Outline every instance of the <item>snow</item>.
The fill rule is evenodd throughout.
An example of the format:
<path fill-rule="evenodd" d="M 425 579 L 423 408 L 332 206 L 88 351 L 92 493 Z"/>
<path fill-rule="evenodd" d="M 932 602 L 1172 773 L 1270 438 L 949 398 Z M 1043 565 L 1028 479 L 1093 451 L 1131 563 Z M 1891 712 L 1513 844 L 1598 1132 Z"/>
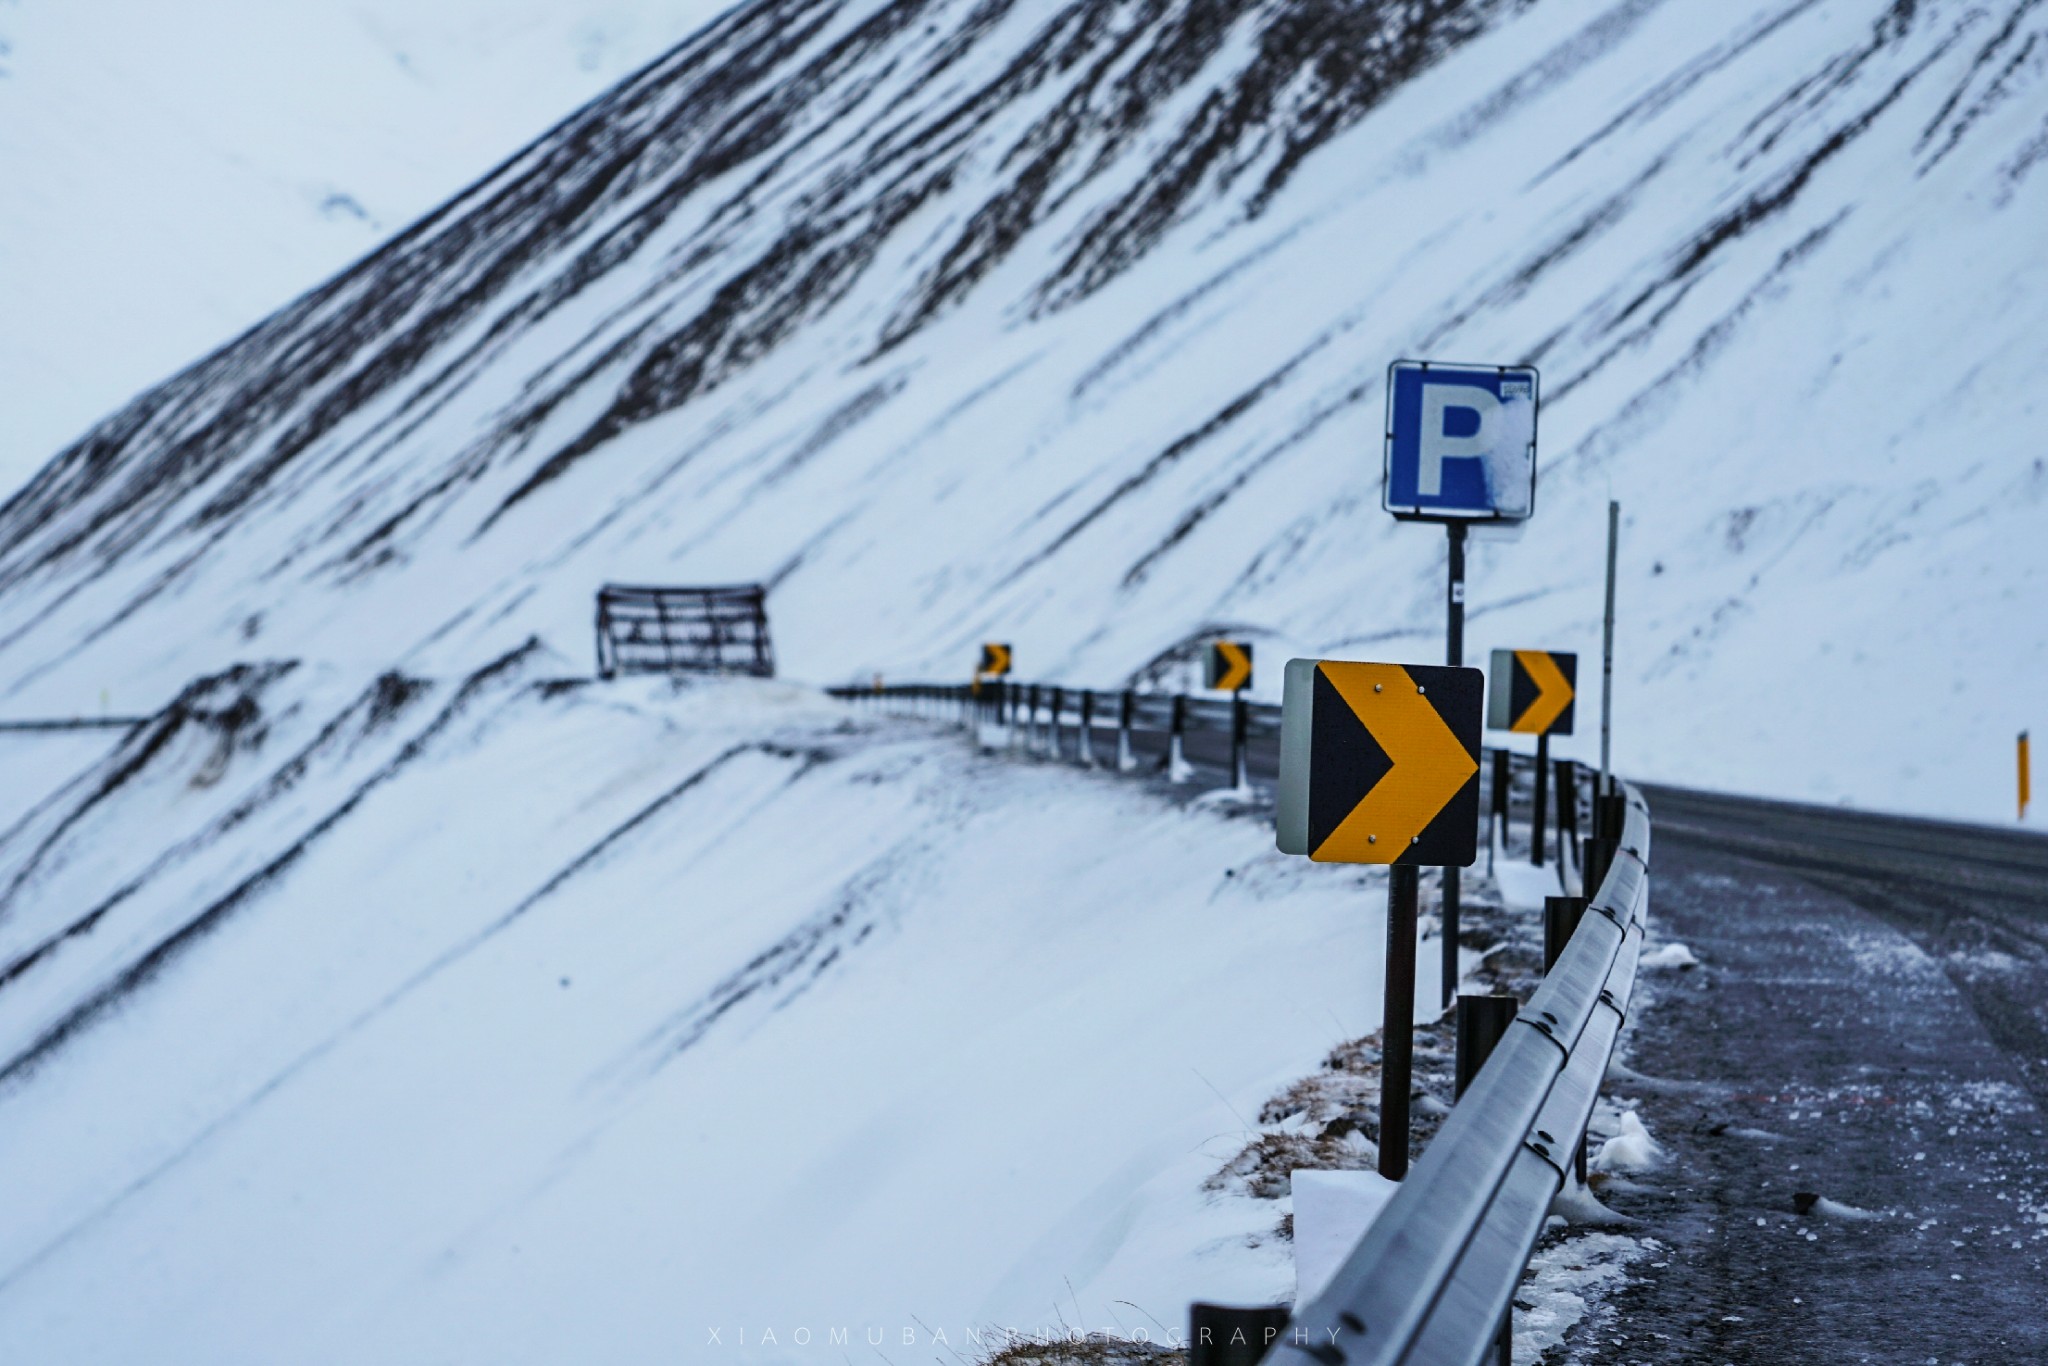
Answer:
<path fill-rule="evenodd" d="M 1597 1311 L 1600 1301 L 1624 1285 L 1628 1265 L 1660 1250 L 1661 1245 L 1654 1240 L 1607 1232 L 1585 1232 L 1540 1248 L 1531 1261 L 1530 1274 L 1515 1294 L 1518 1301 L 1530 1307 L 1514 1315 L 1513 1356 L 1518 1363 L 1548 1360 L 1548 1354 L 1562 1346 L 1567 1333 Z"/>
<path fill-rule="evenodd" d="M 1828 1218 L 1853 1222 L 1867 1221 L 1884 1217 L 1882 1214 L 1837 1201 L 1825 1196 L 1820 1196 L 1813 1202 L 1812 1211 Z"/>
<path fill-rule="evenodd" d="M 1593 1155 L 1589 1165 L 1592 1170 L 1605 1173 L 1636 1173 L 1651 1170 L 1662 1164 L 1663 1154 L 1661 1147 L 1650 1134 L 1636 1110 L 1629 1109 L 1622 1112 L 1615 1132 L 1603 1142 Z"/>
<path fill-rule="evenodd" d="M 1665 943 L 1640 955 L 1638 965 L 1642 970 L 1682 970 L 1698 966 L 1698 960 L 1686 945 L 1674 941 Z"/>
<path fill-rule="evenodd" d="M 1441 657 L 1441 539 L 1378 509 L 1385 363 L 1399 354 L 1540 361 L 1545 369 L 1539 512 L 1521 536 L 1473 546 L 1468 647 L 1571 647 L 1595 657 L 1608 497 L 1625 505 L 1616 766 L 1632 777 L 2004 819 L 2012 732 L 2039 700 L 2043 459 L 2009 437 L 2039 427 L 2038 69 L 1972 63 L 2004 8 L 2016 46 L 2040 18 L 2002 1 L 1887 20 L 1882 2 L 1501 6 L 1490 29 L 1394 84 L 1265 199 L 1213 172 L 1154 237 L 1116 233 L 1085 289 L 1066 270 L 1288 5 L 1248 7 L 1213 49 L 1119 59 L 1194 72 L 1140 127 L 1119 128 L 1084 60 L 1056 62 L 980 106 L 1048 21 L 939 2 L 849 59 L 879 0 L 838 7 L 811 30 L 770 17 L 670 57 L 453 202 L 446 214 L 98 429 L 0 511 L 0 702 L 8 715 L 162 711 L 126 741 L 0 738 L 0 1360 L 686 1360 L 722 1335 L 885 1333 L 892 1345 L 949 1351 L 981 1329 L 1177 1323 L 1189 1299 L 1286 1299 L 1297 1270 L 1275 1224 L 1283 1209 L 1205 1182 L 1254 1132 L 1244 1116 L 1377 1023 L 1384 881 L 1279 856 L 1257 803 L 1173 794 L 831 702 L 801 683 L 587 681 L 591 591 L 601 582 L 762 579 L 783 668 L 796 680 L 961 677 L 983 639 L 1013 640 L 1021 676 L 1095 686 L 1171 674 L 1224 629 L 1288 656 Z M 11 450 L 40 447 L 389 234 L 692 24 L 701 7 L 213 3 L 121 22 L 43 0 L 0 10 L 1 368 L 34 400 L 11 404 Z M 1641 1245 L 1568 1237 L 1538 1258 L 1529 1350 L 1551 1343 Z M 1087 109 L 1058 191 L 1002 252 L 974 234 L 1010 205 L 1057 110 Z M 1596 1165 L 1623 1174 L 1659 1158 L 1634 1112 L 1618 1113 Z M 1499 861 L 1504 900 L 1524 910 L 1556 889 L 1555 872 Z M 1232 152 L 1268 166 L 1301 104 L 1283 103 Z M 1873 970 L 1930 969 L 1890 940 L 1869 946 Z M 1591 758 L 1597 738 L 1566 738 L 1559 757 Z"/>
<path fill-rule="evenodd" d="M 1547 897 L 1563 895 L 1558 868 L 1550 864 L 1539 866 L 1518 860 L 1502 859 L 1494 865 L 1493 878 L 1499 888 L 1504 905 L 1513 910 L 1525 912 L 1541 912 Z"/>
<path fill-rule="evenodd" d="M 8 376 L 8 402 L 0 406 L 0 496 L 13 491 L 43 459 L 117 404 L 241 331 L 419 217 L 581 103 L 700 27 L 731 0 L 583 0 L 571 7 L 530 0 L 186 0 L 15 0 L 0 7 L 0 280 L 0 373 Z"/>
<path fill-rule="evenodd" d="M 5 772 L 5 782 L 0 784 L 0 833 L 6 830 L 106 755 L 116 744 L 121 732 L 105 730 L 72 731 L 0 731 L 0 770 Z"/>
<path fill-rule="evenodd" d="M 601 1340 L 609 1360 L 690 1359 L 711 1331 L 847 1327 L 1038 1328 L 1058 1303 L 1087 1326 L 1181 1321 L 1189 1297 L 1253 1303 L 1286 1299 L 1294 1273 L 1271 1203 L 1201 1189 L 1279 1080 L 1314 1070 L 1334 1041 L 1375 1024 L 1381 937 L 1357 873 L 1275 854 L 1267 824 L 1174 803 L 1151 786 L 1058 764 L 978 754 L 964 733 L 929 722 L 873 719 L 779 682 L 552 688 L 553 660 L 531 653 L 476 681 L 425 681 L 389 716 L 304 669 L 195 693 L 189 722 L 97 800 L 80 789 L 0 841 L 0 958 L 55 943 L 0 994 L 6 1057 L 41 1050 L 0 1089 L 0 1162 L 38 1177 L 0 1192 L 0 1359 L 261 1362 L 436 1358 L 506 1363 L 575 1360 Z M 139 976 L 136 968 L 185 921 L 205 924 Z M 101 906 L 92 934 L 63 938 L 67 920 Z M 150 831 L 117 846 L 100 831 Z"/>
<path fill-rule="evenodd" d="M 1294 1303 L 1304 1303 L 1320 1294 L 1399 1189 L 1399 1183 L 1371 1171 L 1296 1170 L 1291 1177 L 1295 1279 Z"/>
<path fill-rule="evenodd" d="M 1608 1208 L 1588 1186 L 1580 1183 L 1574 1177 L 1567 1180 L 1552 1201 L 1551 1214 L 1568 1225 L 1607 1228 L 1629 1226 L 1635 1221 Z"/>

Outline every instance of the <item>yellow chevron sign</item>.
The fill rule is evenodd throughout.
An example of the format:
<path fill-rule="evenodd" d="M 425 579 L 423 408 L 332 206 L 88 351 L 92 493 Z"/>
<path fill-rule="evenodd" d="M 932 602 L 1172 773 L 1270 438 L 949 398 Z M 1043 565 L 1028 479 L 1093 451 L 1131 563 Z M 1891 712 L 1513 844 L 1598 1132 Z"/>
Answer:
<path fill-rule="evenodd" d="M 1249 687 L 1252 679 L 1252 644 L 1224 640 L 1212 644 L 1206 658 L 1206 686 L 1211 689 L 1235 692 Z"/>
<path fill-rule="evenodd" d="M 1010 673 L 1012 656 L 1011 647 L 1008 643 L 985 643 L 982 647 L 982 653 L 976 673 L 978 677 L 1000 677 Z"/>
<path fill-rule="evenodd" d="M 1487 724 L 1492 729 L 1532 735 L 1570 735 L 1573 729 L 1576 667 L 1576 654 L 1533 650 L 1493 650 Z"/>
<path fill-rule="evenodd" d="M 1286 665 L 1276 839 L 1279 850 L 1328 862 L 1465 867 L 1476 861 L 1483 675 L 1473 669 L 1340 661 L 1293 660 Z"/>

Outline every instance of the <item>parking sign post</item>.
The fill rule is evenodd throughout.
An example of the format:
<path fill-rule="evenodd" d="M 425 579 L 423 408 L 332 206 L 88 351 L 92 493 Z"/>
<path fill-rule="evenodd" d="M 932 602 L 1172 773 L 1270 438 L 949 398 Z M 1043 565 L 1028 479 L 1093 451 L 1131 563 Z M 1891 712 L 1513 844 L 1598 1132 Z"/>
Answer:
<path fill-rule="evenodd" d="M 1447 666 L 1463 666 L 1467 528 L 1474 523 L 1518 523 L 1532 514 L 1534 499 L 1538 373 L 1533 367 L 1475 366 L 1397 360 L 1389 369 L 1383 505 L 1396 519 L 1441 522 L 1447 529 Z M 1456 868 L 1443 873 L 1441 1002 L 1448 1009 L 1456 996 L 1461 888 Z"/>

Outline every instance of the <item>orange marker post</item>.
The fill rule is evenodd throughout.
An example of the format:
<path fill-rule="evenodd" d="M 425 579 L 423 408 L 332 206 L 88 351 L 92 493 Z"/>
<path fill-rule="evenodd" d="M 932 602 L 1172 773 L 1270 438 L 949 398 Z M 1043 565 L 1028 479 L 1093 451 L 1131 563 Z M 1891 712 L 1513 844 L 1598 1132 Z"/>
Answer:
<path fill-rule="evenodd" d="M 2021 821 L 2025 821 L 2030 801 L 2030 765 L 2028 732 L 2022 731 L 2018 735 L 2017 750 L 2018 776 L 2018 816 Z"/>

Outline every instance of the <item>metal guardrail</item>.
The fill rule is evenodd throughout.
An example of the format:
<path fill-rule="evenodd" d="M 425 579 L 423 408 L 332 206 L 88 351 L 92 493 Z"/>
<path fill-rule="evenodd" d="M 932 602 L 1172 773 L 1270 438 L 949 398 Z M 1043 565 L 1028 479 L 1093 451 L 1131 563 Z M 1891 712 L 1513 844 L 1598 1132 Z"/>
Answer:
<path fill-rule="evenodd" d="M 1552 1203 L 1566 1182 L 1628 1008 L 1636 973 L 1648 893 L 1649 813 L 1639 791 L 1624 785 L 1627 806 L 1618 843 L 1601 884 L 1565 949 L 1388 1205 L 1324 1290 L 1297 1311 L 1265 1360 L 1278 1366 L 1472 1366 L 1489 1354 Z"/>
<path fill-rule="evenodd" d="M 1097 730 L 1118 730 L 1128 714 L 1128 728 L 1168 735 L 1175 733 L 1175 709 L 1180 708 L 1179 730 L 1226 734 L 1232 730 L 1234 702 L 1230 699 L 1192 694 L 1112 689 L 1094 689 L 990 680 L 981 685 L 920 683 L 832 686 L 824 691 L 842 700 L 882 702 L 966 719 L 979 711 L 986 719 L 1036 730 L 1065 732 L 1079 726 L 1085 714 Z M 1246 699 L 1242 701 L 1248 738 L 1278 737 L 1281 730 L 1283 707 Z M 1486 752 L 1505 758 L 1518 776 L 1530 770 L 1532 762 L 1527 754 L 1490 749 Z"/>

